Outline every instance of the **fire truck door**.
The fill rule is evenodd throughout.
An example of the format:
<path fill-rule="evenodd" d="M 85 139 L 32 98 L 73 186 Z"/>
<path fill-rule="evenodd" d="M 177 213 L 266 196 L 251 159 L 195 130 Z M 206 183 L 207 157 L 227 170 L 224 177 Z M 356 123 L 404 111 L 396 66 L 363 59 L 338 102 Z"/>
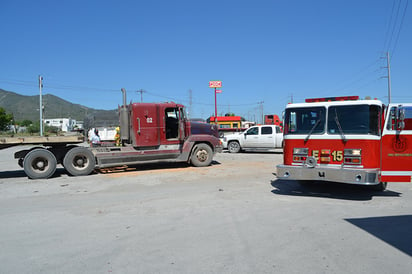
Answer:
<path fill-rule="evenodd" d="M 382 167 L 381 182 L 411 182 L 412 172 L 412 104 L 405 104 L 401 105 L 390 105 L 388 111 L 382 135 L 382 147 L 381 154 Z"/>

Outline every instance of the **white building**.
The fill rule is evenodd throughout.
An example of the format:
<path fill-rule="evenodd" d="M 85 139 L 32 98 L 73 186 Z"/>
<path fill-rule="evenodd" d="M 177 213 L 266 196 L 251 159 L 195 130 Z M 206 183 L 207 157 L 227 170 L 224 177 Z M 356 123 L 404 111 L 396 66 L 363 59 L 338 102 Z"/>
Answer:
<path fill-rule="evenodd" d="M 76 120 L 69 118 L 55 118 L 51 119 L 44 119 L 44 124 L 48 126 L 56 127 L 61 131 L 65 132 L 69 132 L 73 130 L 76 124 Z"/>

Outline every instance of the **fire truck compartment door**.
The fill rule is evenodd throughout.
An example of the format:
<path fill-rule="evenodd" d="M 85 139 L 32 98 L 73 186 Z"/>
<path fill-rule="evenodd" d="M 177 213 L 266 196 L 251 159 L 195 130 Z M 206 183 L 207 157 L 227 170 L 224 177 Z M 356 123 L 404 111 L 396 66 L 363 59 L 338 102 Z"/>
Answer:
<path fill-rule="evenodd" d="M 382 165 L 381 182 L 411 182 L 412 174 L 412 104 L 403 104 L 401 105 L 389 105 L 382 136 L 382 149 L 381 153 Z"/>

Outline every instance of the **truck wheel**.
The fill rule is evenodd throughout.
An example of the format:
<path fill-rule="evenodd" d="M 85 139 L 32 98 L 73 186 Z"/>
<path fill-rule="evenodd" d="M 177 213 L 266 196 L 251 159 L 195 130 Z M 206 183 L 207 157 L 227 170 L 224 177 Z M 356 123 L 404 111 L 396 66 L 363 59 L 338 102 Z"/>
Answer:
<path fill-rule="evenodd" d="M 209 166 L 211 163 L 213 159 L 213 152 L 210 146 L 206 144 L 198 144 L 194 149 L 191 156 L 191 162 L 193 166 L 200 167 Z"/>
<path fill-rule="evenodd" d="M 23 161 L 23 167 L 26 174 L 29 178 L 34 179 L 43 179 L 51 177 L 55 172 L 57 164 L 57 161 L 53 153 L 45 149 L 34 149 L 28 153 L 25 157 Z"/>
<path fill-rule="evenodd" d="M 231 141 L 230 143 L 229 141 L 228 147 L 228 151 L 231 153 L 236 153 L 240 152 L 241 148 L 239 143 L 236 141 Z"/>
<path fill-rule="evenodd" d="M 63 160 L 63 165 L 68 173 L 73 176 L 80 176 L 89 175 L 95 168 L 96 163 L 95 158 L 92 152 L 88 149 L 84 147 L 76 147 L 69 150 L 66 154 Z"/>

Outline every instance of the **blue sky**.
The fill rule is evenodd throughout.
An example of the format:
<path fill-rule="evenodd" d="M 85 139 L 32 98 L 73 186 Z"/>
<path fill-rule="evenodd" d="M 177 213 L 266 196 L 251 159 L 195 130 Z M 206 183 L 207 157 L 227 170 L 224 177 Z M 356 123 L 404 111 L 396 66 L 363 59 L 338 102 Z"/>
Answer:
<path fill-rule="evenodd" d="M 388 51 L 391 56 L 392 102 L 412 101 L 412 8 L 408 0 L 335 0 L 324 1 L 262 0 L 246 1 L 242 0 L 198 1 L 194 0 L 108 1 L 35 1 L 1 0 L 0 5 L 0 31 L 2 39 L 0 43 L 0 88 L 26 95 L 38 95 L 38 74 L 44 77 L 43 93 L 56 95 L 72 102 L 99 109 L 115 109 L 122 100 L 120 89 L 126 88 L 129 100 L 140 101 L 141 97 L 136 91 L 143 89 L 143 102 L 175 101 L 190 106 L 190 89 L 192 94 L 191 117 L 207 118 L 214 113 L 214 91 L 208 87 L 209 80 L 223 80 L 223 93 L 217 95 L 218 114 L 232 112 L 250 119 L 260 117 L 260 105 L 262 101 L 264 113 L 280 115 L 288 101 L 301 102 L 306 98 L 349 95 L 370 96 L 388 102 L 387 76 L 385 55 Z"/>

